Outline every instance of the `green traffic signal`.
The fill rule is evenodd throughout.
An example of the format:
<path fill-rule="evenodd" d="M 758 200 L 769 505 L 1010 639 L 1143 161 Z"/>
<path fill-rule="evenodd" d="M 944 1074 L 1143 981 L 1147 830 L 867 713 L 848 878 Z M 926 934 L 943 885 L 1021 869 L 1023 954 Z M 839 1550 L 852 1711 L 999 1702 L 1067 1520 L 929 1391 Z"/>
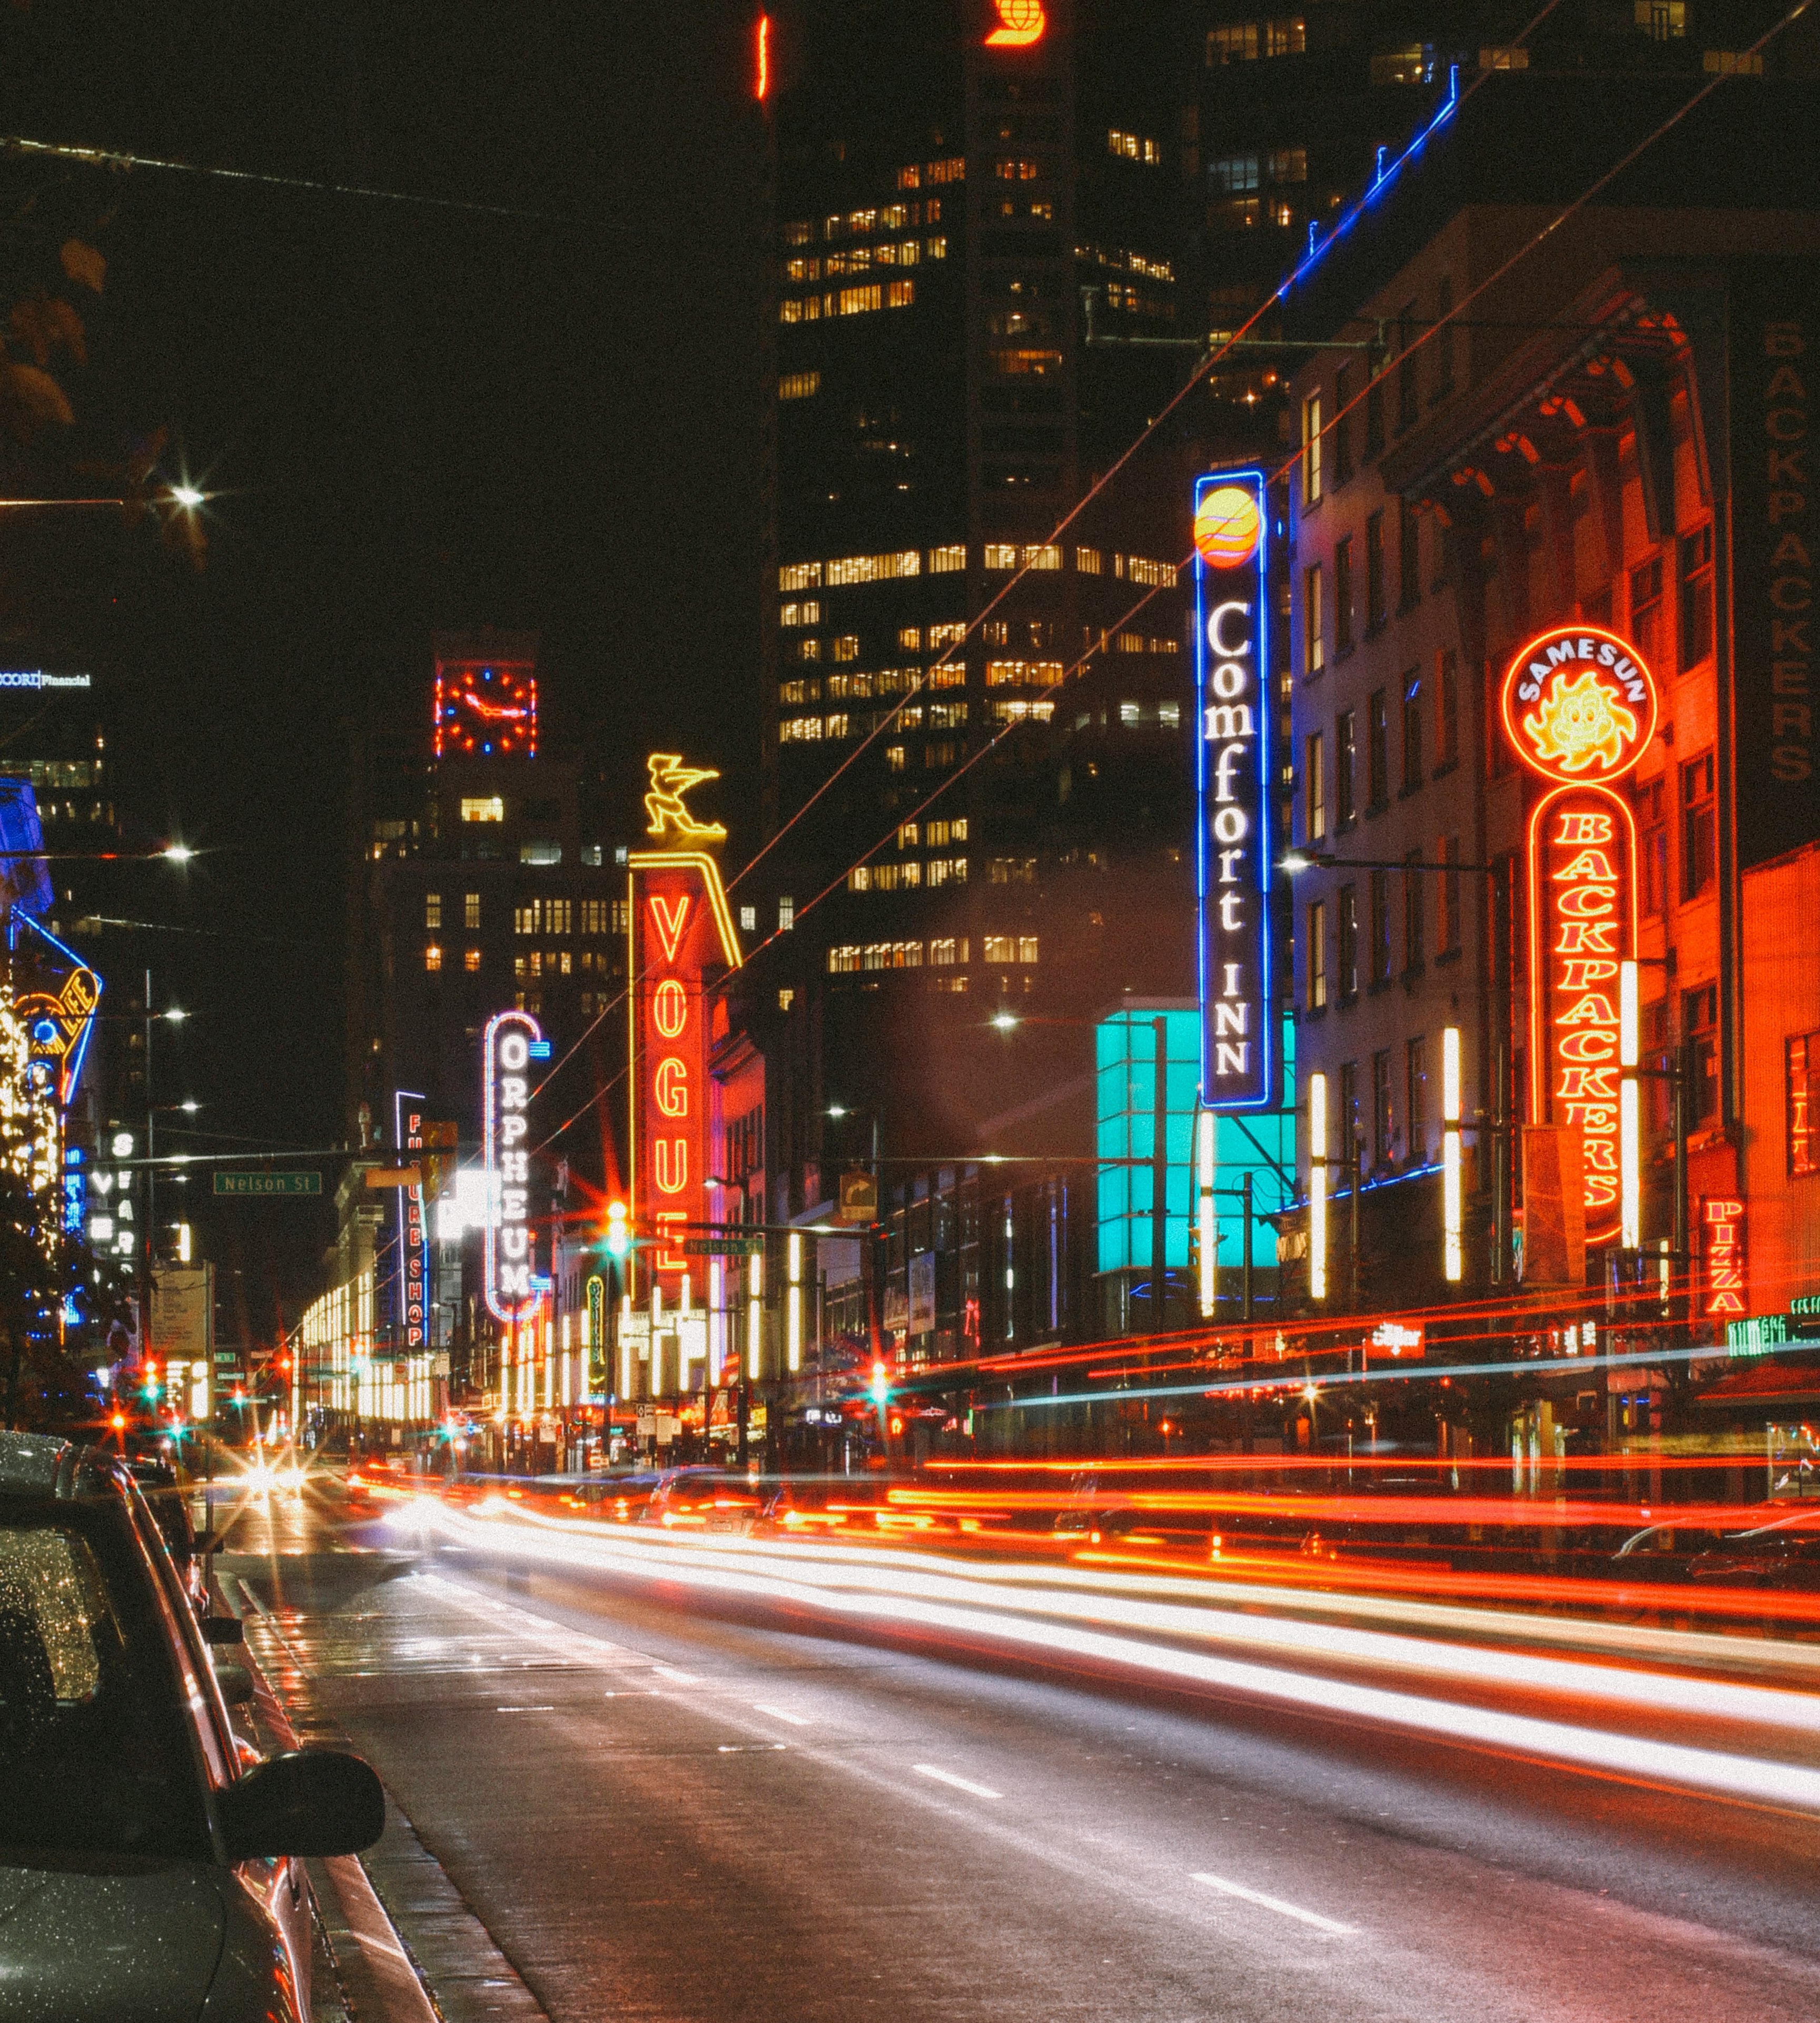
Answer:
<path fill-rule="evenodd" d="M 625 1205 L 621 1202 L 609 1202 L 605 1242 L 608 1256 L 616 1260 L 626 1257 L 630 1248 L 630 1235 Z"/>

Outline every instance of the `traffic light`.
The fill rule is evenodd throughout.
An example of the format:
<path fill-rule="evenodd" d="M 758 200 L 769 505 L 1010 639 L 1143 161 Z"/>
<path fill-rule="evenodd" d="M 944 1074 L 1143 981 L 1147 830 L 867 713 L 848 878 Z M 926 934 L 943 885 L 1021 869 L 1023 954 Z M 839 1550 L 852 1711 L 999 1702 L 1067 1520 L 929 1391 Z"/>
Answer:
<path fill-rule="evenodd" d="M 605 1246 L 608 1256 L 616 1260 L 624 1259 L 630 1249 L 630 1237 L 626 1204 L 620 1201 L 612 1201 L 608 1204 Z"/>
<path fill-rule="evenodd" d="M 144 1385 L 144 1393 L 148 1399 L 155 1404 L 162 1394 L 158 1366 L 155 1363 L 148 1361 L 146 1366 L 146 1372 Z"/>
<path fill-rule="evenodd" d="M 886 1366 L 883 1361 L 875 1361 L 872 1366 L 870 1390 L 875 1403 L 882 1408 L 886 1402 L 889 1389 L 888 1377 Z"/>

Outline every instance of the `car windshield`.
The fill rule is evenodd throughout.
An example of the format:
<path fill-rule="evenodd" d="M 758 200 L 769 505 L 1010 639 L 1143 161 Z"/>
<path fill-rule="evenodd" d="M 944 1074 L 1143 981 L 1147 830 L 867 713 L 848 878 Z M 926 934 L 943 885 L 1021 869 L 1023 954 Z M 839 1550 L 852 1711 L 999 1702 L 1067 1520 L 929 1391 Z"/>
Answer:
<path fill-rule="evenodd" d="M 0 1512 L 0 1782 L 8 1801 L 0 1810 L 0 1846 L 69 1853 L 206 1857 L 197 1769 L 186 1743 L 170 1666 L 152 1641 L 163 1633 L 154 1604 L 107 1578 L 101 1555 L 77 1524 Z"/>

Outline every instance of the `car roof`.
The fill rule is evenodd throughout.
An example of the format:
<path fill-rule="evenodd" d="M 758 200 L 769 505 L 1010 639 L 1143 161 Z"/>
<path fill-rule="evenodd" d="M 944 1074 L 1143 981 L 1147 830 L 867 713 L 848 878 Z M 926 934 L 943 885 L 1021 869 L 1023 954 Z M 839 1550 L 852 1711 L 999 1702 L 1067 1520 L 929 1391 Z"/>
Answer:
<path fill-rule="evenodd" d="M 117 1487 L 118 1477 L 113 1461 L 104 1453 L 56 1436 L 0 1432 L 0 1499 L 17 1497 L 69 1498 L 93 1494 Z"/>

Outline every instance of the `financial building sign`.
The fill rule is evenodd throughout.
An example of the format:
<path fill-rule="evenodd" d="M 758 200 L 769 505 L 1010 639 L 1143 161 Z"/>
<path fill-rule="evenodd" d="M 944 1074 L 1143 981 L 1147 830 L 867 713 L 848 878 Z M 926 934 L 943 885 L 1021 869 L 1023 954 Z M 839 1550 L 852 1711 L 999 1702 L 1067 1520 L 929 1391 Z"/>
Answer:
<path fill-rule="evenodd" d="M 741 957 L 717 863 L 709 851 L 725 840 L 723 827 L 696 821 L 683 799 L 691 788 L 718 776 L 710 770 L 687 767 L 677 755 L 658 754 L 649 759 L 648 832 L 663 846 L 629 856 L 632 1172 L 634 1216 L 647 1226 L 651 1240 L 642 1255 L 660 1284 L 690 1269 L 685 1242 L 688 1227 L 709 1220 L 707 984 L 722 970 L 739 967 Z"/>
<path fill-rule="evenodd" d="M 1194 484 L 1197 866 L 1199 996 L 1201 1015 L 1201 1102 L 1212 1110 L 1245 1110 L 1270 1107 L 1276 1033 L 1270 1012 L 1272 952 L 1270 905 L 1271 725 L 1266 573 L 1267 521 L 1263 474 L 1250 470 L 1202 475 Z"/>
<path fill-rule="evenodd" d="M 1504 677 L 1500 701 L 1505 734 L 1526 765 L 1552 785 L 1530 812 L 1528 847 L 1532 1114 L 1536 1124 L 1577 1128 L 1581 1134 L 1586 1242 L 1591 1246 L 1614 1242 L 1621 1232 L 1621 964 L 1635 958 L 1636 846 L 1629 801 L 1615 788 L 1646 752 L 1657 722 L 1657 692 L 1650 672 L 1628 642 L 1595 626 L 1557 627 L 1537 636 L 1515 656 Z"/>
<path fill-rule="evenodd" d="M 484 1163 L 488 1193 L 484 1258 L 484 1293 L 489 1313 L 502 1322 L 517 1323 L 531 1317 L 543 1290 L 536 1275 L 535 1242 L 529 1206 L 529 1107 L 533 1048 L 542 1049 L 542 1032 L 537 1019 L 525 1012 L 513 1010 L 496 1014 L 486 1027 L 483 1044 Z"/>

